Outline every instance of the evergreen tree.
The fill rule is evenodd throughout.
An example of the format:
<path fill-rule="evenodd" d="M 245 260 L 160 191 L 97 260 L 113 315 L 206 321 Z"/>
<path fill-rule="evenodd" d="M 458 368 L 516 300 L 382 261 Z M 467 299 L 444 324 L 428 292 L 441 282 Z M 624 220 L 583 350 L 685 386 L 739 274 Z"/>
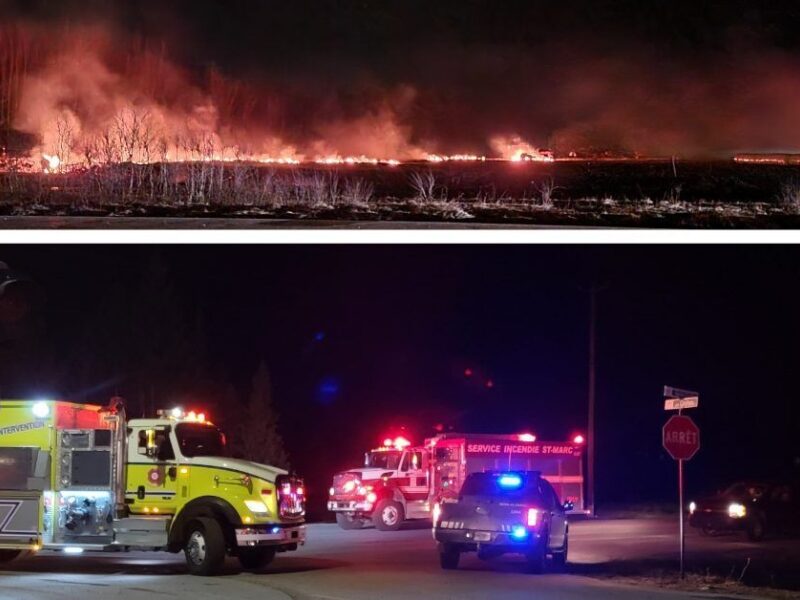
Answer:
<path fill-rule="evenodd" d="M 278 414 L 272 399 L 271 378 L 266 364 L 262 360 L 253 378 L 250 397 L 239 424 L 236 439 L 234 443 L 234 451 L 239 450 L 245 459 L 282 468 L 289 468 L 288 456 L 283 444 L 283 440 L 278 430 Z"/>

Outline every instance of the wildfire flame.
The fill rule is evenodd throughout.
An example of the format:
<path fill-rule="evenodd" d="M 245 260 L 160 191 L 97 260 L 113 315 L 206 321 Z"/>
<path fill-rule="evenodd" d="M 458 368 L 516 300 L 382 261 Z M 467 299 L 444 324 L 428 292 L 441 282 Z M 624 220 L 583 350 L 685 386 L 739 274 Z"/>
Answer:
<path fill-rule="evenodd" d="M 61 164 L 60 158 L 56 155 L 50 155 L 43 152 L 41 156 L 41 160 L 42 168 L 44 173 L 52 173 L 57 172 Z"/>

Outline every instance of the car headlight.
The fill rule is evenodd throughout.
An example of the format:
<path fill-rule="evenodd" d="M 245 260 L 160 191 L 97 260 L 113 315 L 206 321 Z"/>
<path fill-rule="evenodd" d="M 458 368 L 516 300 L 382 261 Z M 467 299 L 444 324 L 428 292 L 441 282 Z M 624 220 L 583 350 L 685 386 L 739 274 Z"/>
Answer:
<path fill-rule="evenodd" d="M 696 511 L 697 507 L 696 503 L 693 501 L 689 503 L 688 509 L 690 514 L 692 514 Z"/>
<path fill-rule="evenodd" d="M 746 514 L 746 507 L 742 504 L 733 502 L 728 507 L 728 513 L 729 517 L 734 518 L 743 518 Z"/>
<path fill-rule="evenodd" d="M 245 500 L 244 502 L 248 509 L 255 514 L 265 514 L 269 512 L 267 507 L 264 502 L 257 500 Z"/>

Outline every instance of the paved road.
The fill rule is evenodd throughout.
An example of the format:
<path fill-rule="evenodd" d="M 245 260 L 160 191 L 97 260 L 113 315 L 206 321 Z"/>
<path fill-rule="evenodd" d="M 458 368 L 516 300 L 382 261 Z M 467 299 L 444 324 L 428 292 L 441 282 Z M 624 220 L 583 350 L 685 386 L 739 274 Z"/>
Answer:
<path fill-rule="evenodd" d="M 204 599 L 231 598 L 269 600 L 360 600 L 531 599 L 648 599 L 661 600 L 698 598 L 704 595 L 635 587 L 587 577 L 587 573 L 619 570 L 619 564 L 638 565 L 648 561 L 662 566 L 674 557 L 675 524 L 662 519 L 580 522 L 571 524 L 570 559 L 567 574 L 530 575 L 523 571 L 523 563 L 511 557 L 483 563 L 470 554 L 458 571 L 447 572 L 440 570 L 429 530 L 422 527 L 389 534 L 370 529 L 344 532 L 329 524 L 310 525 L 308 545 L 295 553 L 280 555 L 263 574 L 240 573 L 235 561 L 229 561 L 225 575 L 214 578 L 186 576 L 182 555 L 142 553 L 70 556 L 44 554 L 14 564 L 12 569 L 0 572 L 0 599 L 29 600 L 118 598 L 127 600 L 181 598 Z M 692 530 L 688 538 L 689 562 L 698 564 L 714 556 L 740 569 L 748 555 L 755 561 L 792 560 L 794 565 L 800 563 L 800 541 L 776 540 L 754 545 L 741 537 L 699 538 Z"/>

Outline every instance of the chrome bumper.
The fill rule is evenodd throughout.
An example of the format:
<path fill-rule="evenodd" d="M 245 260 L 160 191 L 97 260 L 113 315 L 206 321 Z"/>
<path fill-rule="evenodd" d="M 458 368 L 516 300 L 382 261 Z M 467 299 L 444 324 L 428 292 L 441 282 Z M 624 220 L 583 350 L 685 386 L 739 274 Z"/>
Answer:
<path fill-rule="evenodd" d="M 306 530 L 305 526 L 280 527 L 281 526 L 267 526 L 256 528 L 244 528 L 235 530 L 237 545 L 242 546 L 273 545 L 296 544 L 301 545 L 305 543 L 306 535 Z"/>

